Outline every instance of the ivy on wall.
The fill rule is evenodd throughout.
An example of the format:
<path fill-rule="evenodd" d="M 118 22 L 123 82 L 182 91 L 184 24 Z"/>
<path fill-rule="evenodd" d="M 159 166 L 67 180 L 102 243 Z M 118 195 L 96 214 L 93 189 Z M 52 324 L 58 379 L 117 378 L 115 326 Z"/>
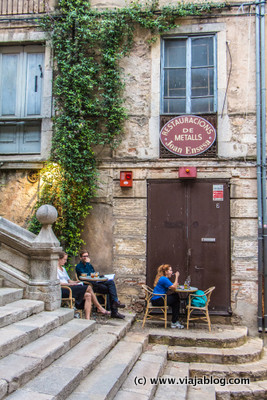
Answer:
<path fill-rule="evenodd" d="M 211 12 L 212 8 L 221 8 L 224 4 L 192 4 L 176 3 L 176 5 L 159 8 L 158 1 L 153 0 L 143 4 L 138 1 L 130 3 L 128 7 L 110 10 L 98 10 L 91 7 L 89 0 L 59 0 L 58 8 L 56 12 L 45 17 L 42 27 L 50 36 L 54 57 L 54 77 L 53 94 L 55 101 L 55 116 L 53 120 L 53 135 L 51 156 L 41 173 L 42 187 L 36 209 L 43 204 L 53 204 L 60 215 L 54 226 L 55 233 L 69 255 L 76 255 L 83 242 L 81 236 L 84 220 L 91 210 L 91 199 L 95 196 L 97 187 L 97 162 L 94 149 L 97 145 L 114 147 L 119 143 L 127 113 L 124 106 L 123 95 L 124 84 L 119 63 L 122 58 L 128 55 L 132 48 L 134 32 L 137 25 L 151 31 L 151 42 L 160 34 L 175 28 L 177 17 L 193 16 Z M 34 216 L 30 224 L 30 231 L 37 233 L 41 227 Z"/>

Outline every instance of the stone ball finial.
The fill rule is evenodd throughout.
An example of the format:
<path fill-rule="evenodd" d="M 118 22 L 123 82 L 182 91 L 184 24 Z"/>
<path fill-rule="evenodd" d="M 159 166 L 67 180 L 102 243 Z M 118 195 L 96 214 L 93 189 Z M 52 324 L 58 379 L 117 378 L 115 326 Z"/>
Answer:
<path fill-rule="evenodd" d="M 58 215 L 57 211 L 55 207 L 51 205 L 46 204 L 44 205 L 43 205 L 37 210 L 36 215 L 37 220 L 43 225 L 52 225 L 56 220 L 58 216 Z"/>

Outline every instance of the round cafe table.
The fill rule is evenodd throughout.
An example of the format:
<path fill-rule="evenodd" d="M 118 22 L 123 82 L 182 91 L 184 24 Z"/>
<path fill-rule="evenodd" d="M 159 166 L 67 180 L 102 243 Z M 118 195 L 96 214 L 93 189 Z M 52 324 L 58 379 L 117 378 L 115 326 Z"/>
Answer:
<path fill-rule="evenodd" d="M 101 276 L 96 277 L 92 277 L 89 275 L 85 276 L 79 276 L 79 280 L 86 282 L 105 282 L 109 279 L 106 277 L 99 277 Z"/>
<path fill-rule="evenodd" d="M 197 291 L 198 289 L 198 288 L 191 286 L 187 288 L 184 288 L 184 285 L 179 285 L 176 290 L 179 293 L 193 293 Z"/>
<path fill-rule="evenodd" d="M 188 297 L 189 294 L 192 293 L 196 292 L 199 289 L 196 287 L 191 286 L 187 288 L 184 288 L 184 285 L 179 285 L 176 290 L 176 292 L 178 292 L 180 299 L 180 314 L 185 314 L 186 312 L 186 301 Z"/>

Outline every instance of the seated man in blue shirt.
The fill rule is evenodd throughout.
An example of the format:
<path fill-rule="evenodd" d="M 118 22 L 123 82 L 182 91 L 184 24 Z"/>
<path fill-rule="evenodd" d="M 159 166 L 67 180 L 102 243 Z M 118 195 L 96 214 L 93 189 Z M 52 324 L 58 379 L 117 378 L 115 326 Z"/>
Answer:
<path fill-rule="evenodd" d="M 111 312 L 111 317 L 114 318 L 124 319 L 126 317 L 118 312 L 118 308 L 125 308 L 125 305 L 120 303 L 117 296 L 117 292 L 114 280 L 109 280 L 104 282 L 91 282 L 93 287 L 94 292 L 101 293 L 109 295 Z M 87 250 L 80 251 L 80 262 L 76 266 L 76 271 L 78 278 L 83 273 L 87 273 L 89 276 L 93 272 L 95 272 L 94 268 L 90 262 L 89 254 Z"/>

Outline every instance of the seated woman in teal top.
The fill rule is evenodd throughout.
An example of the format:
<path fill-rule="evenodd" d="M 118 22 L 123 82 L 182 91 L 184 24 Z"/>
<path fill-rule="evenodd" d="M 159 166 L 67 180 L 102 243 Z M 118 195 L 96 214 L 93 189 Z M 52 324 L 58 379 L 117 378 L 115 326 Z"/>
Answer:
<path fill-rule="evenodd" d="M 168 264 L 163 264 L 158 268 L 156 277 L 154 283 L 154 288 L 153 293 L 155 294 L 151 300 L 153 306 L 159 306 L 164 304 L 163 298 L 158 295 L 162 294 L 166 294 L 168 290 L 175 291 L 178 285 L 179 271 L 174 272 L 175 278 L 174 284 L 170 279 L 173 274 L 172 267 Z M 180 302 L 178 293 L 167 294 L 167 304 L 172 308 L 172 317 L 171 328 L 183 329 L 185 327 L 179 323 L 178 319 L 179 315 L 179 306 Z"/>

